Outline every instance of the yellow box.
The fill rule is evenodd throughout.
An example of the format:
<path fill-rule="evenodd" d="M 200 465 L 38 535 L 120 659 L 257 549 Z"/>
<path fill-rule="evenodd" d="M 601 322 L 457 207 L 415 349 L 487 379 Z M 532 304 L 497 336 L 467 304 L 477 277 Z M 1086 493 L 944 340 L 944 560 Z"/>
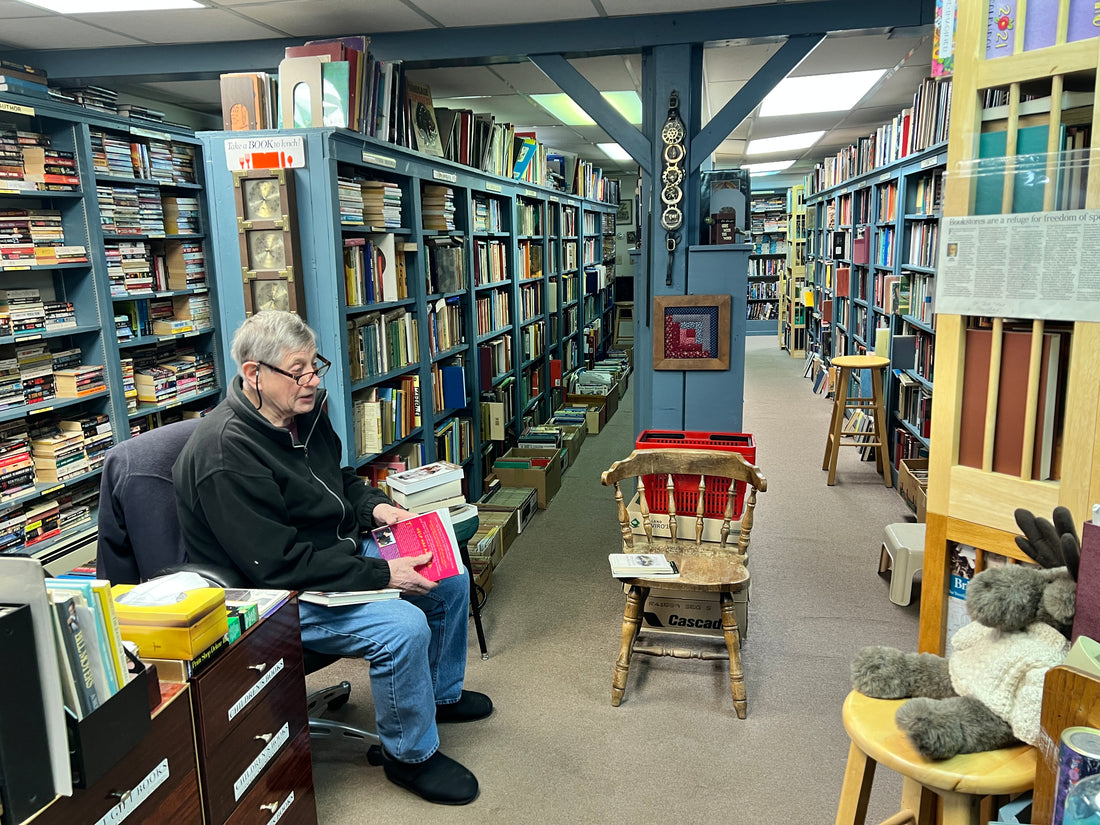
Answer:
<path fill-rule="evenodd" d="M 111 590 L 122 638 L 137 644 L 140 657 L 192 660 L 229 631 L 224 590 L 220 588 L 200 588 L 186 592 L 184 600 L 168 605 L 143 606 L 129 605 L 118 601 L 119 597 L 133 589 L 134 585 L 114 585 Z"/>

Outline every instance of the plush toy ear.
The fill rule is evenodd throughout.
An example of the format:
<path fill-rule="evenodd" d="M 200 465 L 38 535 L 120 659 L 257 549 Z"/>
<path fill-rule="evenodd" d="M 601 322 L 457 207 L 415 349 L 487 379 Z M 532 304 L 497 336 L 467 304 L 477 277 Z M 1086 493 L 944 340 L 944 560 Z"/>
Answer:
<path fill-rule="evenodd" d="M 1054 523 L 1042 518 L 1037 518 L 1031 512 L 1021 508 L 1016 510 L 1014 514 L 1016 522 L 1025 536 L 1015 536 L 1016 545 L 1043 568 L 1050 569 L 1064 565 L 1076 581 L 1080 555 L 1080 546 L 1073 517 L 1068 508 L 1060 506 L 1053 511 Z"/>

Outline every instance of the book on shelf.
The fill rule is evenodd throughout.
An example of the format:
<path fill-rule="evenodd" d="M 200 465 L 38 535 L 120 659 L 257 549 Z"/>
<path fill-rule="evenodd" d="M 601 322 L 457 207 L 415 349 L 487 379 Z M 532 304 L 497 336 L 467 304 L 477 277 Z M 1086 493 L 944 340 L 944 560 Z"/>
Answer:
<path fill-rule="evenodd" d="M 303 591 L 299 593 L 299 601 L 324 606 L 336 606 L 356 604 L 364 604 L 394 599 L 400 597 L 400 590 L 393 588 L 384 588 L 372 590 L 342 591 L 323 592 L 319 591 Z"/>
<path fill-rule="evenodd" d="M 407 493 L 390 483 L 390 495 L 394 502 L 408 509 L 462 495 L 463 479 L 459 477 L 412 493 Z M 389 476 L 386 481 L 391 483 L 393 476 Z"/>
<path fill-rule="evenodd" d="M 679 572 L 675 565 L 667 559 L 664 554 L 641 553 L 613 553 L 608 556 L 613 576 L 618 577 L 675 578 L 679 576 Z"/>
<path fill-rule="evenodd" d="M 432 557 L 428 563 L 417 568 L 417 572 L 432 581 L 438 581 L 461 573 L 463 569 L 459 556 L 459 548 L 448 509 L 444 508 L 418 515 L 412 518 L 373 530 L 372 535 L 383 559 L 390 560 L 405 557 L 418 557 L 430 552 Z"/>
<path fill-rule="evenodd" d="M 89 651 L 89 641 L 85 636 L 78 617 L 74 598 L 60 593 L 50 593 L 54 613 L 53 620 L 62 679 L 62 689 L 66 705 L 80 720 L 99 707 L 100 701 Z"/>
<path fill-rule="evenodd" d="M 463 470 L 461 466 L 446 462 L 434 462 L 419 467 L 387 476 L 387 483 L 392 491 L 396 491 L 408 495 L 439 486 L 463 478 Z"/>

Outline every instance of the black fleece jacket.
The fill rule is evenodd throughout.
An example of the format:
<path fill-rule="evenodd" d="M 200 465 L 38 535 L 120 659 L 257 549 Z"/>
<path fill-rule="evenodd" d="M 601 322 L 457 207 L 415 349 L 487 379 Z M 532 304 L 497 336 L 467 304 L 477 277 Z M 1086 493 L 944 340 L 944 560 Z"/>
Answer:
<path fill-rule="evenodd" d="M 319 390 L 313 412 L 296 417 L 298 442 L 287 429 L 276 427 L 263 417 L 243 393 L 241 377 L 234 378 L 226 399 L 201 421 L 176 462 L 173 475 L 182 534 L 191 561 L 235 566 L 257 587 L 326 591 L 382 588 L 389 583 L 389 567 L 384 561 L 359 556 L 359 533 L 375 526 L 372 511 L 379 503 L 390 503 L 390 498 L 341 465 L 341 443 L 323 409 L 325 391 Z"/>

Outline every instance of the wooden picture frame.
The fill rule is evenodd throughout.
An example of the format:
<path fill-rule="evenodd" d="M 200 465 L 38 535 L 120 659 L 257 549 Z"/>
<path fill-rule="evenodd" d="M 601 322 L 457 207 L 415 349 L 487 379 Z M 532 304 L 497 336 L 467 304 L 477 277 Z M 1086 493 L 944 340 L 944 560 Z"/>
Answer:
<path fill-rule="evenodd" d="M 653 369 L 658 370 L 729 370 L 731 295 L 721 295 L 674 295 L 654 297 L 653 332 Z"/>
<path fill-rule="evenodd" d="M 305 318 L 304 286 L 298 261 L 295 197 L 293 171 L 284 169 L 244 170 L 234 172 L 234 188 L 241 267 L 242 286 L 246 317 L 266 309 L 291 311 Z"/>
<path fill-rule="evenodd" d="M 616 217 L 616 224 L 634 224 L 633 205 L 633 199 L 624 199 L 619 202 Z"/>

